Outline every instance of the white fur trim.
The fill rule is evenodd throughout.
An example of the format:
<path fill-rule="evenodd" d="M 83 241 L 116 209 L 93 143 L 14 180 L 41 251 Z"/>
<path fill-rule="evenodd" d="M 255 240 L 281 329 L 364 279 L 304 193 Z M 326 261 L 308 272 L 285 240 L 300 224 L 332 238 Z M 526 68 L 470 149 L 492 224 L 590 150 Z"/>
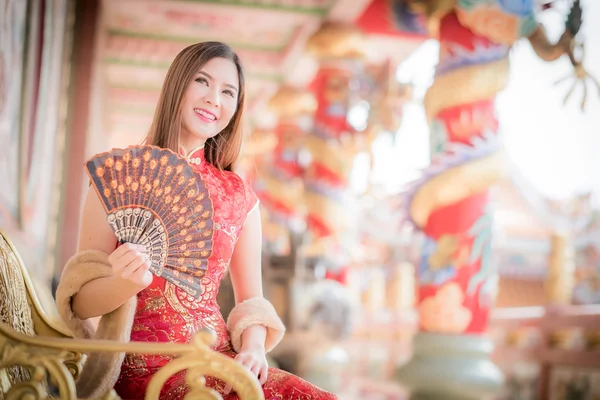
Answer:
<path fill-rule="evenodd" d="M 266 299 L 262 297 L 255 297 L 246 300 L 236 305 L 231 311 L 227 320 L 227 326 L 230 334 L 232 345 L 235 351 L 239 352 L 241 348 L 243 332 L 249 327 L 255 325 L 264 325 L 267 329 L 267 333 L 265 341 L 265 348 L 266 352 L 270 351 L 280 342 L 284 335 L 286 329 L 283 323 L 277 314 L 272 304 Z"/>

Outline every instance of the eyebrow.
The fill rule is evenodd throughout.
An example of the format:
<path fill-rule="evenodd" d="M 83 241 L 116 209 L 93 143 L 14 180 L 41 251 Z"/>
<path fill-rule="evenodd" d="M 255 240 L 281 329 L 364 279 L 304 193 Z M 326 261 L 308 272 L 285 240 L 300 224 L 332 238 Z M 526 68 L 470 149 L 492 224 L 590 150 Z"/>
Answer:
<path fill-rule="evenodd" d="M 224 86 L 228 87 L 236 91 L 236 92 L 239 91 L 237 87 L 236 86 L 231 84 L 225 83 Z M 201 71 L 198 73 L 204 75 L 208 78 L 212 80 L 214 79 L 211 75 L 203 71 Z"/>

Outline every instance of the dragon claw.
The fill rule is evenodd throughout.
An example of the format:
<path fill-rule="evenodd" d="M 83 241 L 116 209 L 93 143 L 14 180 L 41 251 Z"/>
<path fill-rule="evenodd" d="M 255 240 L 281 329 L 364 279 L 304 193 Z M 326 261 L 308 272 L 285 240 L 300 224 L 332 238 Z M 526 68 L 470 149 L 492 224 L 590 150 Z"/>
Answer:
<path fill-rule="evenodd" d="M 597 88 L 600 96 L 600 84 L 597 79 L 586 70 L 583 64 L 585 53 L 585 48 L 583 43 L 578 44 L 572 44 L 568 54 L 570 60 L 574 68 L 574 72 L 557 80 L 554 84 L 557 85 L 565 81 L 570 78 L 574 78 L 574 82 L 570 87 L 562 103 L 566 104 L 578 85 L 581 84 L 583 88 L 583 93 L 580 108 L 584 112 L 587 103 L 588 89 L 588 79 L 591 81 L 592 85 Z M 574 53 L 576 49 L 580 50 L 580 54 L 576 58 Z"/>

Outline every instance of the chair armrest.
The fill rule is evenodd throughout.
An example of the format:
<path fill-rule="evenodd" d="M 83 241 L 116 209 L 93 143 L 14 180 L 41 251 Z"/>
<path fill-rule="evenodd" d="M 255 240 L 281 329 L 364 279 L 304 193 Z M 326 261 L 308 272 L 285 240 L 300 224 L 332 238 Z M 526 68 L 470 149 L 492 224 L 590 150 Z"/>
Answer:
<path fill-rule="evenodd" d="M 205 398 L 222 399 L 217 392 L 205 386 L 204 376 L 213 376 L 230 384 L 241 400 L 264 400 L 263 393 L 257 379 L 234 360 L 210 348 L 217 336 L 211 331 L 199 331 L 194 335 L 190 344 L 125 342 L 30 336 L 17 332 L 4 323 L 0 323 L 0 352 L 3 356 L 0 364 L 0 368 L 15 366 L 27 366 L 32 371 L 30 380 L 13 386 L 6 394 L 6 398 L 20 398 L 26 394 L 32 394 L 34 398 L 49 398 L 48 383 L 52 383 L 57 386 L 61 399 L 77 399 L 74 377 L 80 368 L 83 354 L 93 352 L 122 352 L 138 354 L 159 354 L 176 356 L 175 359 L 160 369 L 150 381 L 145 399 L 158 399 L 163 385 L 173 374 L 186 370 L 190 398 Z M 103 395 L 104 399 L 120 399 L 112 389 L 111 391 Z"/>

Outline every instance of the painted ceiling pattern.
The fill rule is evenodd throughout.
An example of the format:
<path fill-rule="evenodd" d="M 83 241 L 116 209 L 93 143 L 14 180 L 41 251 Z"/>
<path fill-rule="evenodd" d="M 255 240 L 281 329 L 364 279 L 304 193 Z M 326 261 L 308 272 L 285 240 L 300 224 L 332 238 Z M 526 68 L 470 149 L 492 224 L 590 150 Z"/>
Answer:
<path fill-rule="evenodd" d="M 109 137 L 109 145 L 117 147 L 141 141 L 150 124 L 161 86 L 171 61 L 185 46 L 205 40 L 218 40 L 231 44 L 244 62 L 248 78 L 247 87 L 249 111 L 260 110 L 281 84 L 302 75 L 305 43 L 325 19 L 354 21 L 362 30 L 370 32 L 370 59 L 386 56 L 400 60 L 407 56 L 423 41 L 418 38 L 405 36 L 393 36 L 393 21 L 372 16 L 387 15 L 380 9 L 388 4 L 383 0 L 103 0 L 99 61 L 102 86 L 103 130 Z M 533 220 L 524 228 L 522 224 L 511 224 L 511 229 L 527 229 L 517 236 L 526 236 L 534 240 L 545 241 L 549 232 L 543 228 L 532 228 L 536 225 L 535 217 L 531 216 L 514 189 L 505 187 L 500 190 L 502 209 L 511 211 L 513 220 Z"/>
<path fill-rule="evenodd" d="M 104 123 L 116 146 L 141 140 L 140 131 L 145 131 L 149 125 L 164 77 L 172 60 L 184 47 L 197 42 L 211 40 L 223 41 L 231 45 L 244 62 L 247 78 L 247 104 L 250 115 L 267 102 L 283 82 L 306 84 L 316 69 L 305 53 L 306 40 L 317 30 L 325 19 L 356 22 L 364 32 L 372 32 L 369 22 L 372 6 L 380 3 L 379 8 L 388 3 L 380 0 L 110 0 L 104 0 L 100 40 L 100 61 L 102 77 L 105 115 Z M 423 40 L 405 40 L 404 34 L 392 30 L 392 22 L 386 20 L 384 25 L 389 29 L 368 35 L 370 46 L 367 56 L 372 62 L 380 62 L 387 56 L 399 60 L 408 56 Z"/>
<path fill-rule="evenodd" d="M 233 1 L 199 0 L 160 1 L 156 0 L 105 0 L 101 39 L 102 43 L 101 64 L 107 86 L 105 90 L 108 130 L 114 135 L 128 141 L 141 125 L 148 126 L 160 89 L 170 63 L 185 46 L 202 41 L 216 40 L 228 43 L 236 50 L 244 62 L 247 71 L 249 107 L 266 102 L 285 78 L 283 74 L 291 69 L 302 53 L 305 41 L 319 26 L 323 19 L 340 0 Z"/>

